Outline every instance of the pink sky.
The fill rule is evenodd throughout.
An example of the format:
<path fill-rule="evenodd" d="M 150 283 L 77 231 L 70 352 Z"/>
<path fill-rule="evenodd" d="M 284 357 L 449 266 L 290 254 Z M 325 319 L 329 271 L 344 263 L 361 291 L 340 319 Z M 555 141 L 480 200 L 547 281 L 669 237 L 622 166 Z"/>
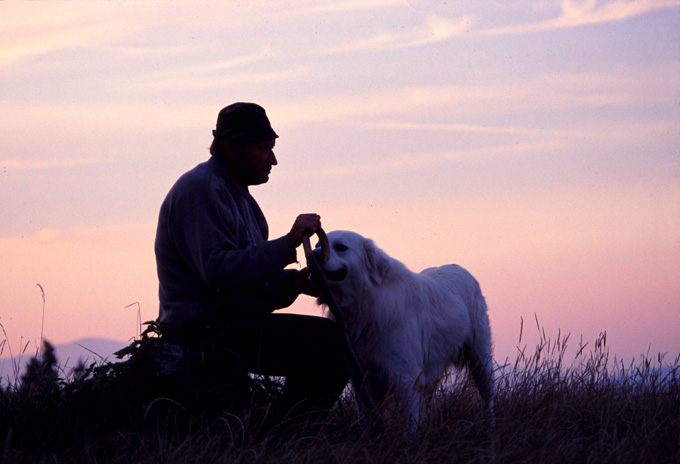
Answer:
<path fill-rule="evenodd" d="M 0 1 L 0 210 L 0 321 L 15 352 L 27 342 L 32 353 L 40 337 L 42 310 L 41 284 L 46 296 L 45 337 L 56 344 L 93 336 L 126 341 L 136 335 L 138 302 L 144 320 L 156 318 L 158 301 L 153 244 L 158 207 L 176 177 L 206 158 L 218 109 L 236 100 L 255 101 L 265 106 L 278 134 L 277 165 L 268 184 L 251 190 L 269 219 L 272 238 L 287 233 L 297 213 L 318 211 L 327 230 L 350 229 L 367 236 L 414 271 L 445 263 L 460 263 L 478 277 L 488 301 L 498 361 L 514 356 L 521 320 L 525 320 L 524 343 L 535 341 L 535 314 L 551 337 L 566 332 L 591 343 L 604 330 L 613 354 L 627 359 L 650 351 L 680 354 L 680 32 L 679 0 L 614 1 L 448 2 L 417 0 L 252 2 L 34 2 Z M 320 314 L 312 299 L 302 297 L 291 311 Z"/>

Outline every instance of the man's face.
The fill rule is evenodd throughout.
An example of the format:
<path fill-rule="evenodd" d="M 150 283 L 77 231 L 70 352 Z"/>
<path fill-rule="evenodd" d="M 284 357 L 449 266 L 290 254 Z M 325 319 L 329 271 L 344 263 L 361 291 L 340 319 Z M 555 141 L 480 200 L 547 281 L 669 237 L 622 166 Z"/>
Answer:
<path fill-rule="evenodd" d="M 278 164 L 273 150 L 275 145 L 275 140 L 261 142 L 252 142 L 246 143 L 235 149 L 234 157 L 232 158 L 233 164 L 232 174 L 241 185 L 246 188 L 251 185 L 257 185 L 265 183 L 269 180 L 269 175 L 273 166 Z"/>

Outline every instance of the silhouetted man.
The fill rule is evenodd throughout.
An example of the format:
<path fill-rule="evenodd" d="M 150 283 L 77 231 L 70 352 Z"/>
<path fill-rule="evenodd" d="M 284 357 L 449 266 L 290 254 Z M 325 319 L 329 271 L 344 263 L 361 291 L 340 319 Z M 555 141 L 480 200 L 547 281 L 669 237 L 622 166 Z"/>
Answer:
<path fill-rule="evenodd" d="M 318 214 L 301 214 L 295 220 L 289 234 L 269 241 L 268 223 L 248 187 L 265 183 L 277 161 L 273 151 L 277 135 L 272 128 L 263 108 L 253 103 L 233 103 L 220 111 L 210 150 L 212 157 L 181 176 L 170 190 L 161 207 L 155 245 L 159 281 L 160 321 L 164 338 L 190 344 L 214 347 L 236 357 L 243 371 L 285 377 L 283 412 L 299 404 L 302 411 L 327 412 L 345 387 L 348 377 L 343 368 L 344 354 L 341 335 L 335 323 L 323 317 L 273 313 L 277 309 L 289 306 L 302 293 L 316 295 L 306 270 L 283 269 L 296 261 L 296 248 L 301 245 L 303 234 L 315 234 L 321 224 Z"/>

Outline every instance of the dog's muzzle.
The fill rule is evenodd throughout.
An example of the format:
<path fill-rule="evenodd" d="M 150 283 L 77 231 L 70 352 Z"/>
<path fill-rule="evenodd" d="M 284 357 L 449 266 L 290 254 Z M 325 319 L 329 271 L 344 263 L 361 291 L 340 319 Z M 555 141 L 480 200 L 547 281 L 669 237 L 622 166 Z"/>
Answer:
<path fill-rule="evenodd" d="M 332 281 L 337 282 L 341 281 L 345 279 L 347 275 L 347 269 L 343 268 L 334 271 L 324 270 L 324 274 L 325 274 L 328 280 Z"/>
<path fill-rule="evenodd" d="M 333 281 L 337 282 L 341 281 L 345 279 L 348 273 L 346 268 L 342 268 L 337 270 L 332 271 L 324 268 L 321 249 L 317 247 L 317 248 L 313 250 L 313 255 L 317 262 L 321 264 L 324 273 L 326 277 L 329 281 Z"/>

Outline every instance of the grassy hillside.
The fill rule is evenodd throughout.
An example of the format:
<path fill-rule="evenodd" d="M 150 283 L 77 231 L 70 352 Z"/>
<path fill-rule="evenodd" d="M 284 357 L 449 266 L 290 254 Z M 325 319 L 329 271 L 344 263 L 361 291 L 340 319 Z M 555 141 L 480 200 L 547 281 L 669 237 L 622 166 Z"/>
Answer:
<path fill-rule="evenodd" d="M 580 345 L 574 360 L 565 359 L 566 339 L 543 339 L 534 350 L 520 349 L 516 359 L 498 367 L 495 404 L 496 426 L 490 426 L 474 388 L 459 377 L 451 377 L 433 399 L 431 406 L 417 432 L 399 427 L 395 412 L 387 414 L 384 428 L 359 413 L 350 394 L 342 399 L 327 421 L 294 426 L 289 421 L 265 430 L 268 402 L 278 394 L 277 384 L 270 379 L 260 379 L 252 384 L 250 393 L 244 396 L 222 385 L 200 391 L 201 401 L 195 402 L 156 380 L 131 360 L 80 369 L 64 378 L 48 344 L 24 375 L 0 392 L 0 446 L 2 462 L 60 463 L 65 462 L 102 463 L 264 463 L 279 462 L 302 463 L 441 463 L 680 463 L 680 359 L 668 359 L 661 355 L 627 363 L 609 358 L 604 333 L 591 347 Z"/>

